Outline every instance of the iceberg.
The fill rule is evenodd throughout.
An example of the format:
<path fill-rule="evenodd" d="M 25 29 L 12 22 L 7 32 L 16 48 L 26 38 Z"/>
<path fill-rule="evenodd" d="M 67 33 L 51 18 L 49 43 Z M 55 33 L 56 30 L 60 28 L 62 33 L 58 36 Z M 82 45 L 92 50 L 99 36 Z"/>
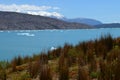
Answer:
<path fill-rule="evenodd" d="M 28 36 L 36 36 L 34 34 L 26 33 L 17 33 L 17 35 Z"/>
<path fill-rule="evenodd" d="M 51 47 L 52 48 L 49 50 L 53 51 L 51 50 L 56 50 L 56 48 L 55 47 Z"/>

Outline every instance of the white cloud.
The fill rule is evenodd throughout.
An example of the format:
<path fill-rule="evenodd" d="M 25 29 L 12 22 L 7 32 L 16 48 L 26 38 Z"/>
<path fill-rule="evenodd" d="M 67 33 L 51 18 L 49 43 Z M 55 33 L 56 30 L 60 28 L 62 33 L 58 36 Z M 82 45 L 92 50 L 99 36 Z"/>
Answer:
<path fill-rule="evenodd" d="M 35 12 L 29 11 L 26 13 L 34 15 L 36 15 L 46 16 L 50 17 L 48 16 L 59 18 L 63 18 L 64 16 L 57 12 L 51 12 L 43 11 Z"/>
<path fill-rule="evenodd" d="M 17 12 L 26 13 L 34 15 L 48 16 L 50 16 L 60 18 L 62 18 L 64 16 L 54 10 L 58 10 L 61 8 L 56 7 L 46 6 L 42 6 L 28 5 L 27 4 L 21 5 L 12 4 L 10 5 L 0 4 L 0 11 L 8 11 Z M 54 12 L 49 12 L 49 10 L 52 10 Z"/>
<path fill-rule="evenodd" d="M 61 8 L 57 7 L 53 7 L 54 10 L 59 10 Z"/>
<path fill-rule="evenodd" d="M 15 5 L 17 4 L 8 5 L 0 4 L 0 10 L 7 11 L 14 11 L 18 10 L 23 11 L 31 11 L 32 9 L 32 11 L 45 10 L 54 9 L 54 7 L 48 6 L 40 6 L 30 5 L 24 4 L 26 5 Z"/>

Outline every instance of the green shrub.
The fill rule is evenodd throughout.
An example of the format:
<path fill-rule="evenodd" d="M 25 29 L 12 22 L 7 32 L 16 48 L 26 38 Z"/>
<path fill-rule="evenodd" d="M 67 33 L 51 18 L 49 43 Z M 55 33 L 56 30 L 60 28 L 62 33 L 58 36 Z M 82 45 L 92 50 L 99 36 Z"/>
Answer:
<path fill-rule="evenodd" d="M 98 74 L 99 76 L 98 72 L 92 72 L 91 71 L 90 76 L 92 79 L 97 78 L 98 78 Z"/>
<path fill-rule="evenodd" d="M 1 61 L 0 64 L 0 80 L 6 80 L 7 74 L 6 76 L 6 71 L 8 64 L 6 61 Z"/>
<path fill-rule="evenodd" d="M 25 73 L 21 74 L 20 80 L 30 80 L 31 79 L 29 73 Z"/>

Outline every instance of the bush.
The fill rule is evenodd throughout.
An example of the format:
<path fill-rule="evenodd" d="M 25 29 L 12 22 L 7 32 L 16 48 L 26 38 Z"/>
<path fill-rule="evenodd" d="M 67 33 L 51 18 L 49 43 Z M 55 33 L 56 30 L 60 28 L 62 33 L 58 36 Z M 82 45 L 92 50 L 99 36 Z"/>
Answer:
<path fill-rule="evenodd" d="M 98 78 L 98 74 L 99 76 L 98 72 L 92 72 L 91 71 L 90 76 L 92 79 L 97 78 Z"/>
<path fill-rule="evenodd" d="M 65 57 L 64 53 L 61 53 L 59 60 L 59 80 L 69 80 L 69 70 L 68 63 L 68 59 L 66 58 Z"/>
<path fill-rule="evenodd" d="M 6 75 L 7 77 L 6 72 L 5 70 L 1 70 L 0 73 L 0 80 L 6 80 Z"/>
<path fill-rule="evenodd" d="M 6 71 L 8 64 L 7 62 L 3 61 L 1 61 L 0 64 L 0 80 L 6 80 L 7 74 L 6 76 Z"/>
<path fill-rule="evenodd" d="M 28 68 L 28 72 L 29 72 L 31 78 L 36 78 L 40 71 L 40 65 L 39 61 L 34 62 L 36 63 L 29 62 Z"/>
<path fill-rule="evenodd" d="M 89 75 L 87 70 L 83 67 L 81 67 L 79 66 L 78 72 L 78 76 L 77 80 L 89 80 Z"/>
<path fill-rule="evenodd" d="M 52 76 L 50 68 L 49 69 L 48 65 L 42 65 L 40 73 L 39 80 L 52 80 Z"/>
<path fill-rule="evenodd" d="M 31 80 L 29 73 L 23 73 L 20 78 L 20 80 Z"/>

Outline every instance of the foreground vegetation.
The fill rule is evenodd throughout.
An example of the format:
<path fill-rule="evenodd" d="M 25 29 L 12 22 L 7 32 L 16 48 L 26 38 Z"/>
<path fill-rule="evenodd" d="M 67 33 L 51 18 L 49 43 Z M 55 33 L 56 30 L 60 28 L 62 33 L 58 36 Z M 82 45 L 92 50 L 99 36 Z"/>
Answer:
<path fill-rule="evenodd" d="M 31 57 L 27 56 L 23 58 L 23 57 L 20 56 L 16 57 L 10 62 L 1 61 L 0 64 L 0 80 L 120 80 L 120 38 L 113 38 L 109 35 L 105 35 L 107 36 L 103 36 L 99 39 L 89 41 L 85 42 L 82 42 L 75 46 L 67 44 L 64 45 L 64 47 L 60 47 L 52 51 L 48 51 L 47 53 L 43 52 L 38 55 L 34 55 Z"/>

